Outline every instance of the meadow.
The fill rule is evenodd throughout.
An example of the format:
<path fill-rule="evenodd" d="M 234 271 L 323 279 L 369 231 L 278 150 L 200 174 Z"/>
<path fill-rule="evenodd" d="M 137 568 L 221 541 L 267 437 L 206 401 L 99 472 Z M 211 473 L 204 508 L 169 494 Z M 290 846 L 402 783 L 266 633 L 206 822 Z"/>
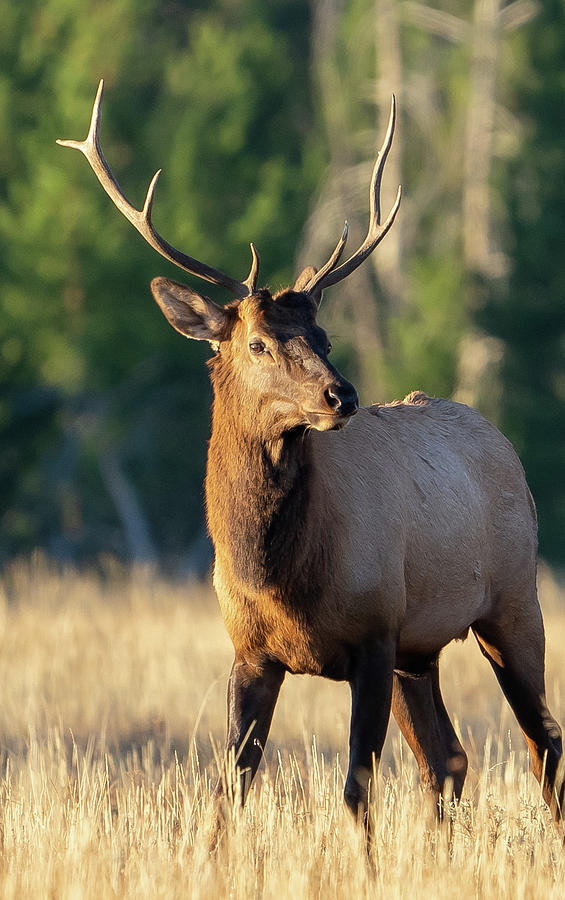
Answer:
<path fill-rule="evenodd" d="M 445 701 L 469 756 L 469 774 L 461 804 L 448 810 L 449 825 L 437 827 L 419 790 L 416 764 L 392 721 L 375 790 L 375 861 L 372 870 L 366 863 L 363 840 L 343 807 L 342 796 L 347 760 L 349 687 L 299 676 L 286 678 L 276 712 L 266 756 L 243 812 L 236 808 L 217 854 L 209 854 L 210 793 L 217 776 L 225 729 L 225 691 L 232 655 L 211 588 L 169 582 L 148 572 L 127 573 L 106 560 L 95 574 L 57 573 L 39 558 L 4 570 L 0 598 L 0 762 L 0 897 L 5 898 L 268 898 L 433 897 L 562 898 L 565 884 L 565 852 L 529 768 L 525 744 L 488 665 L 471 638 L 445 650 L 441 670 Z M 545 569 L 538 580 L 546 624 L 548 700 L 555 716 L 565 724 L 565 592 Z"/>

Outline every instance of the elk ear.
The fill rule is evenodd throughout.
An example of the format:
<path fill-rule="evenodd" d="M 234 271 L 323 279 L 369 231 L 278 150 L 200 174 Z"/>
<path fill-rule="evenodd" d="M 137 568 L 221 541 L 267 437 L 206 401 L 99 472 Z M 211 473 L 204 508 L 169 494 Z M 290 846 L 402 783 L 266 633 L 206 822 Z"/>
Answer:
<path fill-rule="evenodd" d="M 151 290 L 154 298 L 172 327 L 186 337 L 213 342 L 219 341 L 226 326 L 228 317 L 226 311 L 209 299 L 200 295 L 188 287 L 163 277 L 152 279 Z"/>

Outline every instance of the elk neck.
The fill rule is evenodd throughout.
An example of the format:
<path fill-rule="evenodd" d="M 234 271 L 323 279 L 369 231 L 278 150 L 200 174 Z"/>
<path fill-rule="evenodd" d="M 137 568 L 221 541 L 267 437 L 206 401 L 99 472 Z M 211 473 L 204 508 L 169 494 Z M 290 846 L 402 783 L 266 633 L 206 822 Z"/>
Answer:
<path fill-rule="evenodd" d="M 214 391 L 212 430 L 207 462 L 206 499 L 208 522 L 217 557 L 229 565 L 232 575 L 240 585 L 257 590 L 270 589 L 289 597 L 306 586 L 294 583 L 303 578 L 306 560 L 311 573 L 311 563 L 320 553 L 319 529 L 315 526 L 319 512 L 316 501 L 310 440 L 302 427 L 277 434 L 257 399 L 246 397 L 237 389 L 235 380 L 222 377 L 218 367 L 212 365 L 212 380 Z"/>

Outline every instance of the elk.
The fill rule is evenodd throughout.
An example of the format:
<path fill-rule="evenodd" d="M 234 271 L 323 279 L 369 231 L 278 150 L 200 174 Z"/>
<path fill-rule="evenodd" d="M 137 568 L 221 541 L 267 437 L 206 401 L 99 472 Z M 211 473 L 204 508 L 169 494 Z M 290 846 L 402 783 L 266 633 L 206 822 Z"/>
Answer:
<path fill-rule="evenodd" d="M 215 353 L 209 364 L 214 396 L 205 488 L 208 525 L 215 549 L 214 586 L 236 655 L 229 680 L 227 748 L 235 754 L 243 797 L 260 763 L 277 698 L 286 673 L 306 673 L 349 682 L 352 697 L 349 764 L 344 799 L 356 817 L 366 818 L 369 783 L 383 746 L 391 709 L 418 763 L 422 784 L 439 803 L 446 784 L 460 798 L 468 761 L 445 708 L 440 688 L 438 658 L 444 646 L 472 630 L 519 722 L 529 748 L 533 771 L 556 821 L 560 821 L 564 795 L 561 729 L 546 706 L 544 678 L 544 629 L 536 591 L 537 524 L 535 508 L 520 462 L 509 441 L 476 411 L 464 405 L 413 391 L 402 401 L 360 408 L 355 388 L 329 362 L 330 342 L 316 320 L 323 290 L 343 280 L 365 260 L 390 229 L 400 205 L 400 189 L 387 219 L 381 224 L 380 185 L 395 126 L 394 96 L 386 136 L 376 159 L 370 186 L 370 221 L 365 241 L 342 263 L 348 225 L 325 266 L 305 268 L 292 287 L 276 293 L 257 288 L 259 258 L 253 243 L 251 271 L 243 282 L 177 251 L 157 233 L 150 218 L 158 172 L 151 181 L 142 211 L 129 204 L 101 152 L 99 133 L 103 85 L 100 81 L 86 140 L 58 142 L 82 151 L 110 199 L 156 251 L 188 273 L 226 288 L 235 298 L 223 308 L 191 288 L 162 277 L 151 281 L 153 297 L 172 326 L 185 337 L 209 342 Z"/>

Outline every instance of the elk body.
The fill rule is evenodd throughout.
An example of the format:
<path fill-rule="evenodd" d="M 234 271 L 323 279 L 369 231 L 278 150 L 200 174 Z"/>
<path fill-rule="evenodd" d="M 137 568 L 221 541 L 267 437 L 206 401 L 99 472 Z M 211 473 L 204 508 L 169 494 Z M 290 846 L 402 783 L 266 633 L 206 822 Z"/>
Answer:
<path fill-rule="evenodd" d="M 246 281 L 238 281 L 175 250 L 156 233 L 150 218 L 156 175 L 141 212 L 129 206 L 101 153 L 98 137 L 102 82 L 85 142 L 60 142 L 83 151 L 108 195 L 156 250 L 186 270 L 229 289 L 237 299 L 223 308 L 185 286 L 161 277 L 151 283 L 153 295 L 172 326 L 186 337 L 209 341 L 215 351 L 210 367 L 214 401 L 206 480 L 207 519 L 215 548 L 214 585 L 236 654 L 228 686 L 228 747 L 237 758 L 244 793 L 258 766 L 285 673 L 306 673 L 349 682 L 352 695 L 350 758 L 344 798 L 355 815 L 366 812 L 369 781 L 384 742 L 391 708 L 417 760 L 423 784 L 439 798 L 448 779 L 460 797 L 468 761 L 443 704 L 437 663 L 442 647 L 472 629 L 521 726 L 530 750 L 533 770 L 556 820 L 560 819 L 564 793 L 561 732 L 546 705 L 544 678 L 544 632 L 536 591 L 537 530 L 535 508 L 519 461 L 510 443 L 477 412 L 461 404 L 413 393 L 402 402 L 359 409 L 356 391 L 330 364 L 328 338 L 315 320 L 323 289 L 346 277 L 369 255 L 391 226 L 400 202 L 400 191 L 385 224 L 380 224 L 379 185 L 394 130 L 394 102 L 386 138 L 375 163 L 370 192 L 370 226 L 364 243 L 349 259 L 339 265 L 348 228 L 323 269 L 306 268 L 293 287 L 275 295 L 256 288 L 258 257 L 252 244 L 252 269 Z"/>

